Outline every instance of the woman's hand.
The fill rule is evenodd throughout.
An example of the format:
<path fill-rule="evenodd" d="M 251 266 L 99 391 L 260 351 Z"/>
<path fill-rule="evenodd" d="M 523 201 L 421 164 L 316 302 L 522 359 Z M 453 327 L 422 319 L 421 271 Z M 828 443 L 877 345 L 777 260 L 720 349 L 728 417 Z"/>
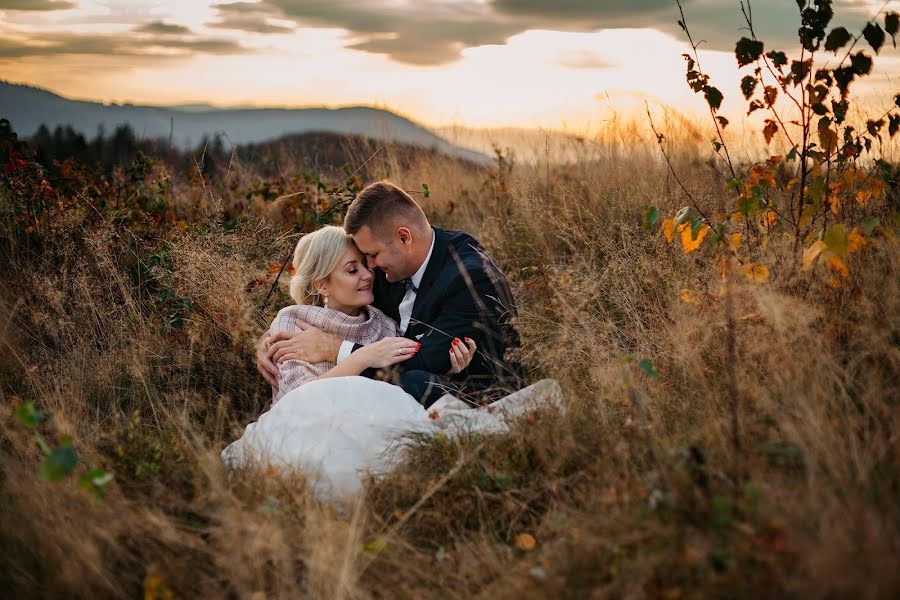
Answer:
<path fill-rule="evenodd" d="M 414 340 L 402 337 L 387 337 L 356 350 L 353 355 L 362 357 L 369 368 L 385 368 L 409 359 L 420 349 L 422 344 Z"/>
<path fill-rule="evenodd" d="M 450 353 L 450 357 L 451 367 L 450 374 L 458 374 L 467 368 L 471 361 L 477 349 L 476 343 L 471 338 L 465 337 L 465 344 L 458 338 L 454 338 L 451 344 Z"/>

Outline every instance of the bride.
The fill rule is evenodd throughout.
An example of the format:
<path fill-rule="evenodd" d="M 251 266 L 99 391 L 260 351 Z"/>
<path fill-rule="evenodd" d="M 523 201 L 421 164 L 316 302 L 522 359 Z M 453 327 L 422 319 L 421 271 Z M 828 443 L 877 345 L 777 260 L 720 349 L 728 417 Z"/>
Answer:
<path fill-rule="evenodd" d="M 311 485 L 319 500 L 341 499 L 361 490 L 361 472 L 384 472 L 390 465 L 390 454 L 405 434 L 455 428 L 487 432 L 503 429 L 502 412 L 524 412 L 535 398 L 534 392 L 543 392 L 543 397 L 559 395 L 554 383 L 540 382 L 479 410 L 447 394 L 427 410 L 399 386 L 360 376 L 364 370 L 389 368 L 414 356 L 422 344 L 399 335 L 398 323 L 371 305 L 373 274 L 352 239 L 341 227 L 327 226 L 300 239 L 292 260 L 296 273 L 290 284 L 290 294 L 298 304 L 281 309 L 270 327 L 270 333 L 298 331 L 303 322 L 362 346 L 339 364 L 332 362 L 309 363 L 292 357 L 277 364 L 280 373 L 271 408 L 246 428 L 241 438 L 229 445 L 221 455 L 230 468 L 248 464 L 267 464 L 282 469 L 300 468 L 314 477 Z M 459 373 L 467 367 L 476 349 L 474 340 L 450 344 L 451 373 Z"/>
<path fill-rule="evenodd" d="M 273 406 L 246 429 L 243 436 L 222 452 L 227 464 L 235 465 L 251 460 L 268 462 L 281 467 L 299 466 L 323 471 L 322 493 L 353 492 L 359 486 L 358 469 L 378 466 L 394 432 L 415 430 L 427 414 L 416 400 L 397 386 L 358 376 L 368 368 L 387 368 L 413 357 L 421 346 L 419 342 L 399 336 L 398 324 L 372 305 L 373 272 L 366 267 L 364 257 L 341 227 L 327 226 L 301 238 L 296 247 L 292 261 L 296 272 L 290 283 L 290 294 L 298 304 L 281 309 L 270 327 L 270 333 L 299 331 L 299 320 L 363 346 L 338 365 L 332 362 L 310 363 L 296 359 L 283 360 L 279 365 L 279 385 L 273 388 Z M 458 373 L 465 369 L 476 349 L 474 340 L 450 346 L 451 373 Z"/>

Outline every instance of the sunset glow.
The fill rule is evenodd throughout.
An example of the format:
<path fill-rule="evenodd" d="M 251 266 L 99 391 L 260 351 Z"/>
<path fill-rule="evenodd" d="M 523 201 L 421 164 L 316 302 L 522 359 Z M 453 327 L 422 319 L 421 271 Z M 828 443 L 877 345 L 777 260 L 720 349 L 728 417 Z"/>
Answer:
<path fill-rule="evenodd" d="M 367 105 L 388 108 L 430 125 L 519 126 L 591 131 L 612 111 L 627 112 L 642 108 L 644 101 L 669 104 L 688 112 L 704 109 L 702 100 L 685 85 L 683 54 L 690 49 L 676 22 L 679 13 L 673 2 L 661 1 L 598 3 L 580 2 L 546 3 L 510 1 L 342 2 L 323 3 L 285 0 L 221 3 L 201 1 L 79 1 L 17 0 L 0 3 L 0 71 L 4 80 L 42 87 L 67 97 L 107 102 L 166 105 L 203 103 L 218 106 L 290 107 Z M 699 55 L 704 69 L 725 93 L 724 113 L 741 110 L 733 45 L 743 33 L 739 2 L 696 0 L 684 2 L 688 23 L 697 38 L 706 40 Z M 796 4 L 782 0 L 753 1 L 759 37 L 788 45 L 797 21 Z M 896 51 L 887 43 L 868 86 L 896 89 L 900 63 Z M 846 0 L 837 4 L 836 22 L 857 26 L 883 3 Z"/>

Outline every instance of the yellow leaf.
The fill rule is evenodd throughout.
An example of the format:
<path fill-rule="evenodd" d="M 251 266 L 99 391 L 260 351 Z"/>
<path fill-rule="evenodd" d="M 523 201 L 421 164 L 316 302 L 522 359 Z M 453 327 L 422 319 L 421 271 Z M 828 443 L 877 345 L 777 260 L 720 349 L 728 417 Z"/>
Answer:
<path fill-rule="evenodd" d="M 527 533 L 523 533 L 518 535 L 514 538 L 514 542 L 517 547 L 521 550 L 526 551 L 530 551 L 534 549 L 536 545 L 536 541 L 534 537 Z"/>
<path fill-rule="evenodd" d="M 767 211 L 764 216 L 766 226 L 770 228 L 776 224 L 778 217 L 777 213 L 773 211 Z"/>
<path fill-rule="evenodd" d="M 858 228 L 854 228 L 850 233 L 848 237 L 848 252 L 851 253 L 861 249 L 868 243 L 866 239 Z"/>
<path fill-rule="evenodd" d="M 666 218 L 663 223 L 662 231 L 668 243 L 672 244 L 673 240 L 674 228 L 675 223 L 672 218 Z"/>
<path fill-rule="evenodd" d="M 794 187 L 799 183 L 799 179 L 797 178 L 792 178 L 792 179 L 788 181 L 785 188 L 787 192 L 791 192 Z"/>
<path fill-rule="evenodd" d="M 692 231 L 690 227 L 685 228 L 681 233 L 681 237 L 684 255 L 698 249 L 709 230 L 709 226 L 704 224 L 700 228 L 696 239 L 692 239 Z"/>
<path fill-rule="evenodd" d="M 173 598 L 173 593 L 162 577 L 150 575 L 145 576 L 144 585 L 144 596 L 145 600 L 169 600 Z"/>
<path fill-rule="evenodd" d="M 839 288 L 843 287 L 843 283 L 838 279 L 837 278 L 833 276 L 829 278 L 828 283 L 831 287 L 835 288 Z"/>
<path fill-rule="evenodd" d="M 826 258 L 825 265 L 833 274 L 846 278 L 849 276 L 849 271 L 843 260 L 836 256 L 830 253 Z"/>
<path fill-rule="evenodd" d="M 737 251 L 740 246 L 742 242 L 742 233 L 738 232 L 739 233 L 734 233 L 729 236 L 728 247 L 733 251 Z"/>
<path fill-rule="evenodd" d="M 741 265 L 741 272 L 747 279 L 749 281 L 753 283 L 762 283 L 768 279 L 768 269 L 765 265 L 753 263 Z"/>
<path fill-rule="evenodd" d="M 693 291 L 688 289 L 682 289 L 680 295 L 680 299 L 684 302 L 692 304 L 697 304 L 699 303 Z"/>
<path fill-rule="evenodd" d="M 802 259 L 803 269 L 806 270 L 810 270 L 821 253 L 828 247 L 823 241 L 819 240 L 804 251 Z"/>

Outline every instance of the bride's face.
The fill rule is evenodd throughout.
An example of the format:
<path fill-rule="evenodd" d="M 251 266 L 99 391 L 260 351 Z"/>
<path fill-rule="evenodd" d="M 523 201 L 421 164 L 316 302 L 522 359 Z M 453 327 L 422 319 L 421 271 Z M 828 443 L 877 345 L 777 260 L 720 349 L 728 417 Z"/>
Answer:
<path fill-rule="evenodd" d="M 370 304 L 375 300 L 372 292 L 373 272 L 366 267 L 364 257 L 355 244 L 351 243 L 336 267 L 329 275 L 325 283 L 324 290 L 327 294 L 328 300 L 328 307 L 346 312 L 354 310 Z"/>

